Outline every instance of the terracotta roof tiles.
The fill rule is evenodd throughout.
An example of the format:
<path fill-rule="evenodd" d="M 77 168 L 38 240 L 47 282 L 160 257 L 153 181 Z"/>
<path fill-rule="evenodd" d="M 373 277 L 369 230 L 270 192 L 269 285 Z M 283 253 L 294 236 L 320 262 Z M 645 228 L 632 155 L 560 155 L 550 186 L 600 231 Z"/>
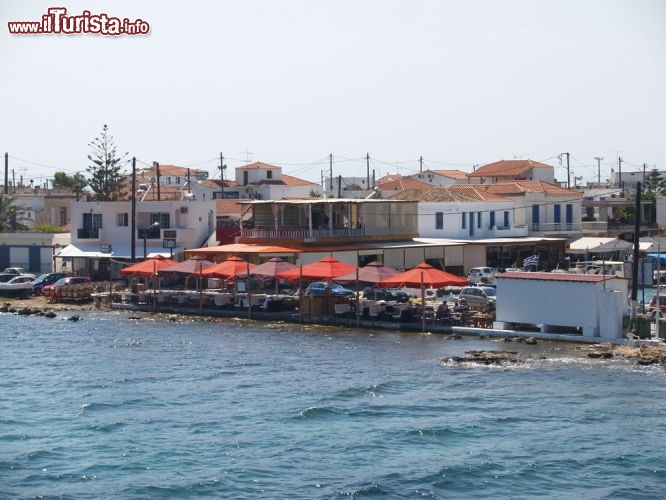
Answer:
<path fill-rule="evenodd" d="M 469 177 L 514 177 L 522 175 L 532 169 L 539 168 L 553 168 L 552 166 L 531 160 L 524 160 L 501 160 L 478 168 L 473 172 L 469 174 Z"/>

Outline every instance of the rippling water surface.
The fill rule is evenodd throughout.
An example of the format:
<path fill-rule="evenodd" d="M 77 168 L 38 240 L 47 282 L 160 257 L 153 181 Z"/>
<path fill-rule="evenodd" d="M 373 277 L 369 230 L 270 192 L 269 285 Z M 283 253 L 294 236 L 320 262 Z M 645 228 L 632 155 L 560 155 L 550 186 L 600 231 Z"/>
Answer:
<path fill-rule="evenodd" d="M 81 312 L 82 321 L 0 315 L 0 498 L 340 498 L 664 498 L 666 481 L 666 376 L 662 367 L 638 367 L 623 360 L 588 360 L 579 350 L 557 343 L 529 346 L 473 339 L 448 340 L 442 335 L 377 331 L 355 331 L 227 321 L 214 322 L 131 319 L 127 313 Z M 527 364 L 511 367 L 457 366 L 441 359 L 480 349 L 519 349 L 534 356 Z"/>

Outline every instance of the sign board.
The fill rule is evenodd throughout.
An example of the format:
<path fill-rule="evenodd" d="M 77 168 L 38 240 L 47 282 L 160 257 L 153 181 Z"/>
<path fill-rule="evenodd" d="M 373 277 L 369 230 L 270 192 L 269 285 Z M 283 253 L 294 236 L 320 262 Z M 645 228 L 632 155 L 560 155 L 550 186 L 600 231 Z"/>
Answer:
<path fill-rule="evenodd" d="M 101 245 L 100 243 L 100 252 L 103 253 L 112 253 L 112 245 L 110 244 L 106 244 L 102 243 Z"/>
<path fill-rule="evenodd" d="M 163 231 L 163 238 L 176 239 L 177 237 L 177 230 L 165 229 Z"/>
<path fill-rule="evenodd" d="M 174 238 L 164 238 L 163 241 L 163 248 L 175 248 L 176 246 L 176 239 Z"/>

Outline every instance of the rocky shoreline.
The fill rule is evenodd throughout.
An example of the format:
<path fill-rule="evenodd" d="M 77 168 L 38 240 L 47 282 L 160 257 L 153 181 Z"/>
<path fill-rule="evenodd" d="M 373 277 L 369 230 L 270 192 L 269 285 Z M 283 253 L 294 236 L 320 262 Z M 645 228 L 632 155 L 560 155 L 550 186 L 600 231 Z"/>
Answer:
<path fill-rule="evenodd" d="M 643 345 L 636 347 L 625 345 L 615 345 L 607 343 L 577 346 L 584 351 L 587 357 L 593 359 L 600 359 L 623 358 L 631 360 L 640 365 L 651 365 L 658 364 L 666 367 L 666 344 L 648 345 Z M 84 303 L 76 302 L 65 303 L 59 302 L 49 302 L 44 296 L 33 296 L 12 301 L 0 301 L 0 313 L 43 316 L 51 318 L 56 317 L 62 312 L 71 312 L 100 309 L 100 305 L 88 302 Z M 471 363 L 489 365 L 497 365 L 523 363 L 524 355 L 515 351 L 505 350 L 485 350 L 483 351 L 467 351 L 465 356 L 446 358 L 441 361 L 458 364 Z M 530 338 L 504 338 L 505 342 L 521 342 L 527 344 L 536 344 L 537 340 Z M 461 339 L 463 335 L 455 334 L 446 337 L 452 340 Z M 75 321 L 81 318 L 75 314 L 67 316 L 68 320 Z M 165 315 L 165 319 L 175 321 L 174 314 Z"/>

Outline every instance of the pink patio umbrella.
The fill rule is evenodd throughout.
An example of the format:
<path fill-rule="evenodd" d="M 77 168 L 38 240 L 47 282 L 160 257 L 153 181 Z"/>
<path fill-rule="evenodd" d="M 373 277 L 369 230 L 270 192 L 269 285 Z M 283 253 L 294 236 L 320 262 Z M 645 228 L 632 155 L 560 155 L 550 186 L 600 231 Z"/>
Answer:
<path fill-rule="evenodd" d="M 299 267 L 279 257 L 273 257 L 267 261 L 254 267 L 250 271 L 250 275 L 258 277 L 262 279 L 269 279 L 276 278 L 277 274 Z M 237 274 L 238 277 L 243 278 L 247 277 L 247 271 L 245 270 Z"/>
<path fill-rule="evenodd" d="M 393 268 L 384 265 L 376 261 L 373 261 L 365 266 L 335 278 L 334 281 L 345 284 L 357 281 L 364 284 L 376 284 L 385 279 L 401 273 Z"/>
<path fill-rule="evenodd" d="M 172 273 L 188 275 L 193 275 L 197 277 L 201 277 L 204 269 L 214 265 L 214 263 L 202 257 L 195 256 L 185 261 L 179 262 L 173 265 L 166 267 L 161 270 L 162 273 Z"/>

